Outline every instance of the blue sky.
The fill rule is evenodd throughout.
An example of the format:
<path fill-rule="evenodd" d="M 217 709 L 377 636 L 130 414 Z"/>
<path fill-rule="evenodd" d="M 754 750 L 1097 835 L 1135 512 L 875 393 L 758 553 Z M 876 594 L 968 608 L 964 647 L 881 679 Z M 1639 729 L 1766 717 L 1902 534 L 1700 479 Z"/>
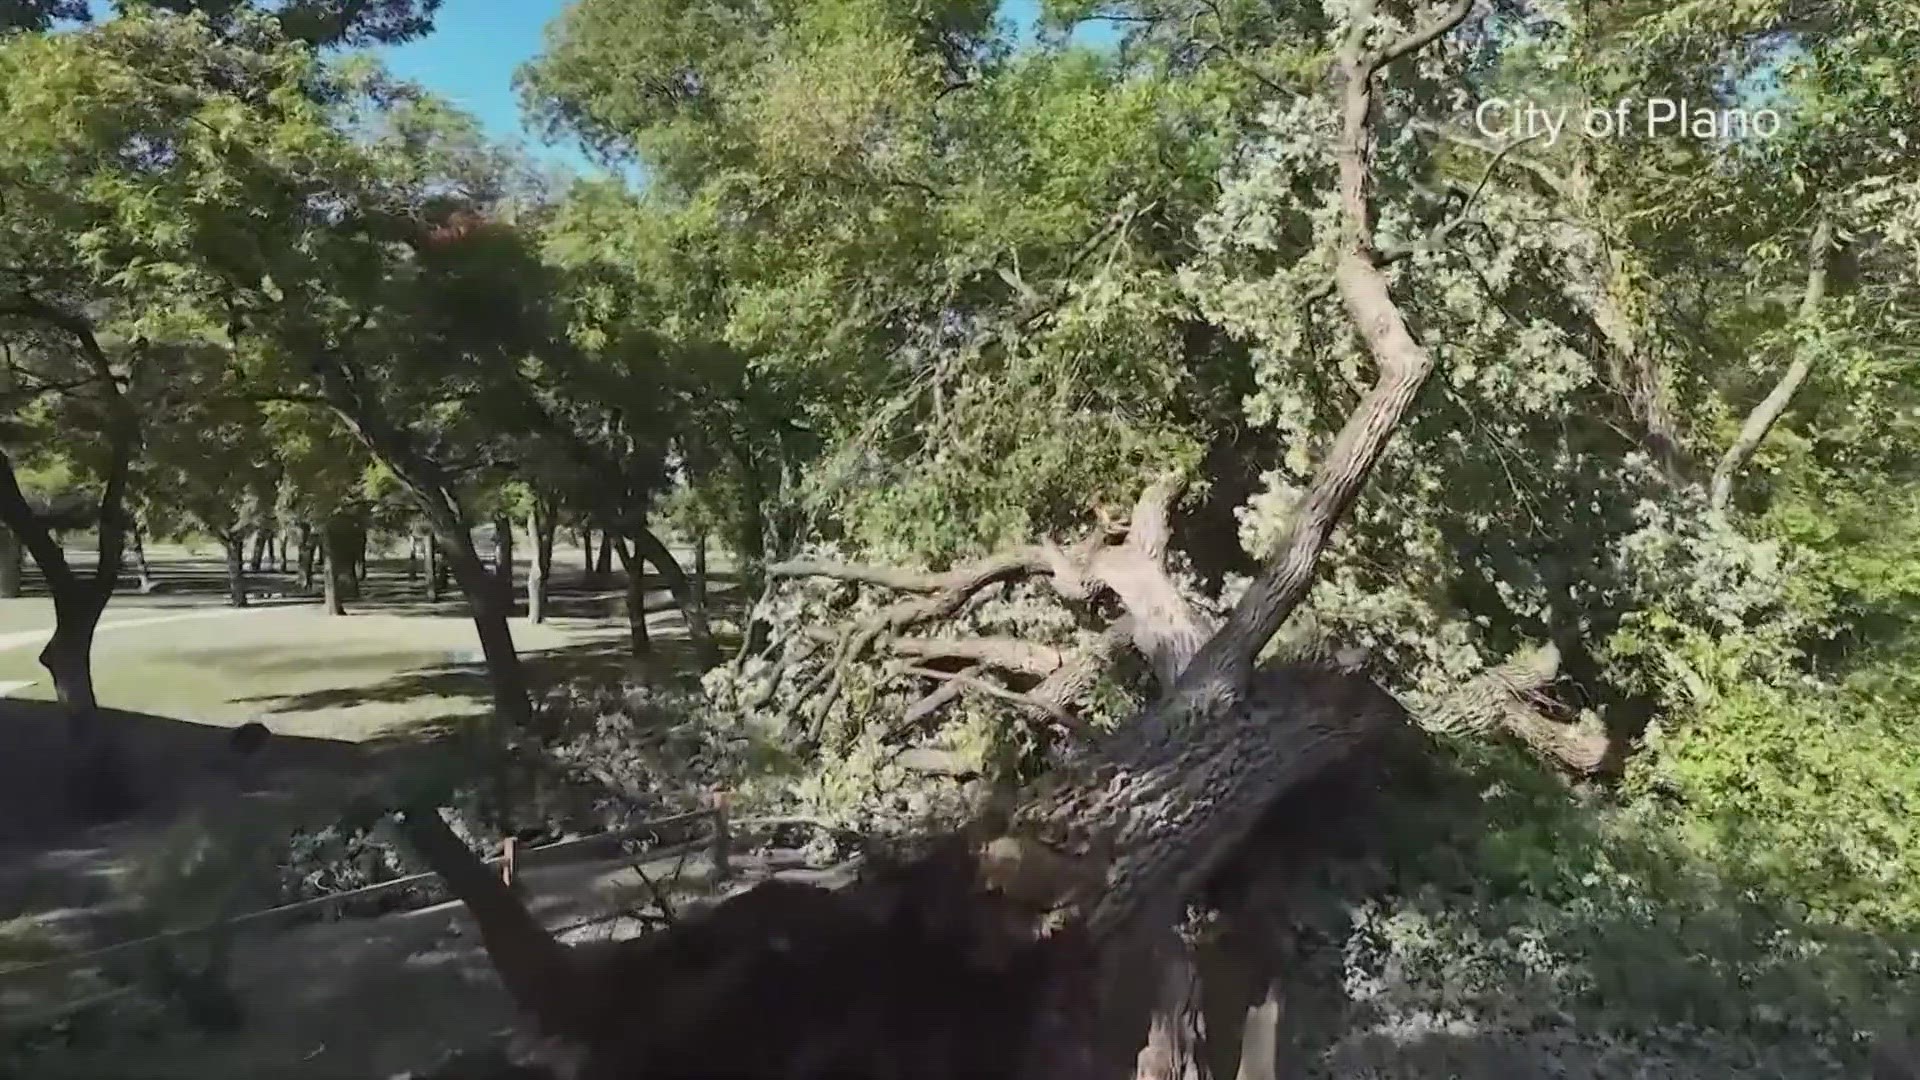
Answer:
<path fill-rule="evenodd" d="M 512 81 L 515 70 L 542 50 L 545 26 L 567 6 L 569 0 L 444 0 L 430 37 L 382 51 L 393 73 L 420 83 L 478 117 L 489 132 L 500 137 L 520 136 L 545 159 L 584 170 L 587 165 L 575 146 L 543 147 L 522 128 L 519 103 Z M 1004 15 L 1022 25 L 1031 24 L 1037 9 L 1037 0 L 1005 0 Z"/>

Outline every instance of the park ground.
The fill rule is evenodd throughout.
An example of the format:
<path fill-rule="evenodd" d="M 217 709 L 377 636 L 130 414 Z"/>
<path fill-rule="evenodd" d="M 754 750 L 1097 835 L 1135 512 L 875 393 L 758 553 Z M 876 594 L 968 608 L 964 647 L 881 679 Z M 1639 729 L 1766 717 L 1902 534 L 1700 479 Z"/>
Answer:
<path fill-rule="evenodd" d="M 53 623 L 51 604 L 35 591 L 0 607 L 0 926 L 0 1019 L 65 1009 L 80 992 L 67 972 L 43 978 L 28 966 L 63 953 L 95 949 L 127 937 L 126 866 L 195 805 L 197 777 L 219 756 L 226 729 L 252 720 L 273 730 L 261 798 L 287 798 L 387 769 L 398 758 L 430 752 L 484 714 L 489 699 L 475 632 L 458 595 L 431 604 L 399 559 L 374 560 L 361 600 L 332 617 L 283 574 L 257 574 L 251 607 L 229 608 L 217 550 L 157 546 L 148 553 L 159 588 L 117 594 L 103 619 L 93 658 L 98 698 L 150 788 L 151 810 L 131 821 L 91 828 L 61 815 L 55 780 L 43 764 L 59 747 L 61 721 L 37 653 Z M 151 1054 L 136 1064 L 113 1049 L 113 1076 L 388 1076 L 509 1017 L 483 956 L 454 904 L 374 919 L 347 919 L 243 936 L 235 950 L 234 986 L 256 1006 L 244 1036 L 184 1053 Z M 590 581 L 578 550 L 559 550 L 547 620 L 539 626 L 526 619 L 524 594 L 511 628 L 536 686 L 646 675 L 630 655 L 622 576 Z M 528 876 L 532 902 L 552 923 L 572 923 L 620 902 L 622 865 L 553 868 Z M 655 668 L 675 664 L 682 627 L 667 592 L 655 581 L 646 592 Z M 215 813 L 248 814 L 261 805 L 228 796 Z M 105 1066 L 81 1054 L 67 1063 L 76 1077 Z"/>

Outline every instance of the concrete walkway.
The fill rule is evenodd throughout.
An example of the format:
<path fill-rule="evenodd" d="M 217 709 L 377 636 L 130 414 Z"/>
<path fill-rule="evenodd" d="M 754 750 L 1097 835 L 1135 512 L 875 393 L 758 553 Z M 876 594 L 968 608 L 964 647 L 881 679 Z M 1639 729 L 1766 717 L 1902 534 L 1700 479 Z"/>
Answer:
<path fill-rule="evenodd" d="M 104 618 L 97 628 L 96 633 L 110 630 L 131 628 L 202 619 L 225 617 L 272 609 L 267 607 L 222 608 L 201 610 L 169 615 L 128 618 L 116 620 Z M 37 629 L 0 634 L 0 652 L 43 644 L 51 635 L 52 628 Z"/>

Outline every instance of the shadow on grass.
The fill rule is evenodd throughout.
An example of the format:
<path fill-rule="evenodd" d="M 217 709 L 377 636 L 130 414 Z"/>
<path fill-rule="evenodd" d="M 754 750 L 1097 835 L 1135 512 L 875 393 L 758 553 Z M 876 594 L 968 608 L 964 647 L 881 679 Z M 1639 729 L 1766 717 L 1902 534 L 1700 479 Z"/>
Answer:
<path fill-rule="evenodd" d="M 68 748 L 66 713 L 55 703 L 7 698 L 0 700 L 0 736 L 7 750 L 0 757 L 0 847 L 23 844 L 41 846 L 99 822 L 69 808 L 65 787 Z M 102 709 L 96 721 L 121 753 L 140 805 L 146 810 L 163 812 L 187 797 L 194 780 L 229 756 L 229 728 L 128 711 Z M 277 734 L 269 740 L 248 773 L 250 787 L 270 791 L 288 785 L 295 774 L 315 771 L 349 773 L 365 766 L 369 750 L 348 742 Z"/>
<path fill-rule="evenodd" d="M 478 711 L 491 699 L 492 685 L 475 647 L 470 658 L 409 670 L 369 685 L 329 688 L 290 695 L 272 695 L 235 699 L 235 703 L 264 706 L 267 716 L 327 711 L 371 704 L 403 704 L 425 700 L 466 703 Z M 633 657 L 627 637 L 615 636 L 546 650 L 522 652 L 522 661 L 535 694 L 570 685 L 611 685 L 636 676 L 650 681 L 679 676 L 698 678 L 695 652 L 683 637 L 656 637 L 645 657 Z"/>

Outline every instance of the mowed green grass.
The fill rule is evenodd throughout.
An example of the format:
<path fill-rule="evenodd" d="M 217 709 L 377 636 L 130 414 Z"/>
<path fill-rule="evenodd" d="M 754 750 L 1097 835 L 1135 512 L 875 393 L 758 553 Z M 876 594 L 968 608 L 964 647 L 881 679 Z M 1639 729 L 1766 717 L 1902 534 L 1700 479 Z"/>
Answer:
<path fill-rule="evenodd" d="M 478 642 L 471 621 L 453 614 L 383 614 L 374 609 L 328 618 L 316 604 L 259 607 L 232 613 L 204 600 L 198 606 L 168 610 L 114 603 L 97 639 L 94 654 L 96 693 L 105 707 L 228 726 L 258 719 L 281 733 L 357 741 L 424 722 L 477 714 L 485 709 L 487 688 L 478 664 Z M 516 643 L 537 674 L 546 666 L 565 663 L 574 671 L 584 661 L 609 668 L 616 666 L 622 623 L 613 619 L 569 619 L 534 627 L 522 618 L 513 624 Z M 36 660 L 37 644 L 0 649 L 0 682 L 33 681 L 10 696 L 45 700 L 52 690 Z M 114 621 L 160 618 L 175 613 L 190 617 L 115 630 Z M 10 630 L 45 626 L 25 618 Z"/>

